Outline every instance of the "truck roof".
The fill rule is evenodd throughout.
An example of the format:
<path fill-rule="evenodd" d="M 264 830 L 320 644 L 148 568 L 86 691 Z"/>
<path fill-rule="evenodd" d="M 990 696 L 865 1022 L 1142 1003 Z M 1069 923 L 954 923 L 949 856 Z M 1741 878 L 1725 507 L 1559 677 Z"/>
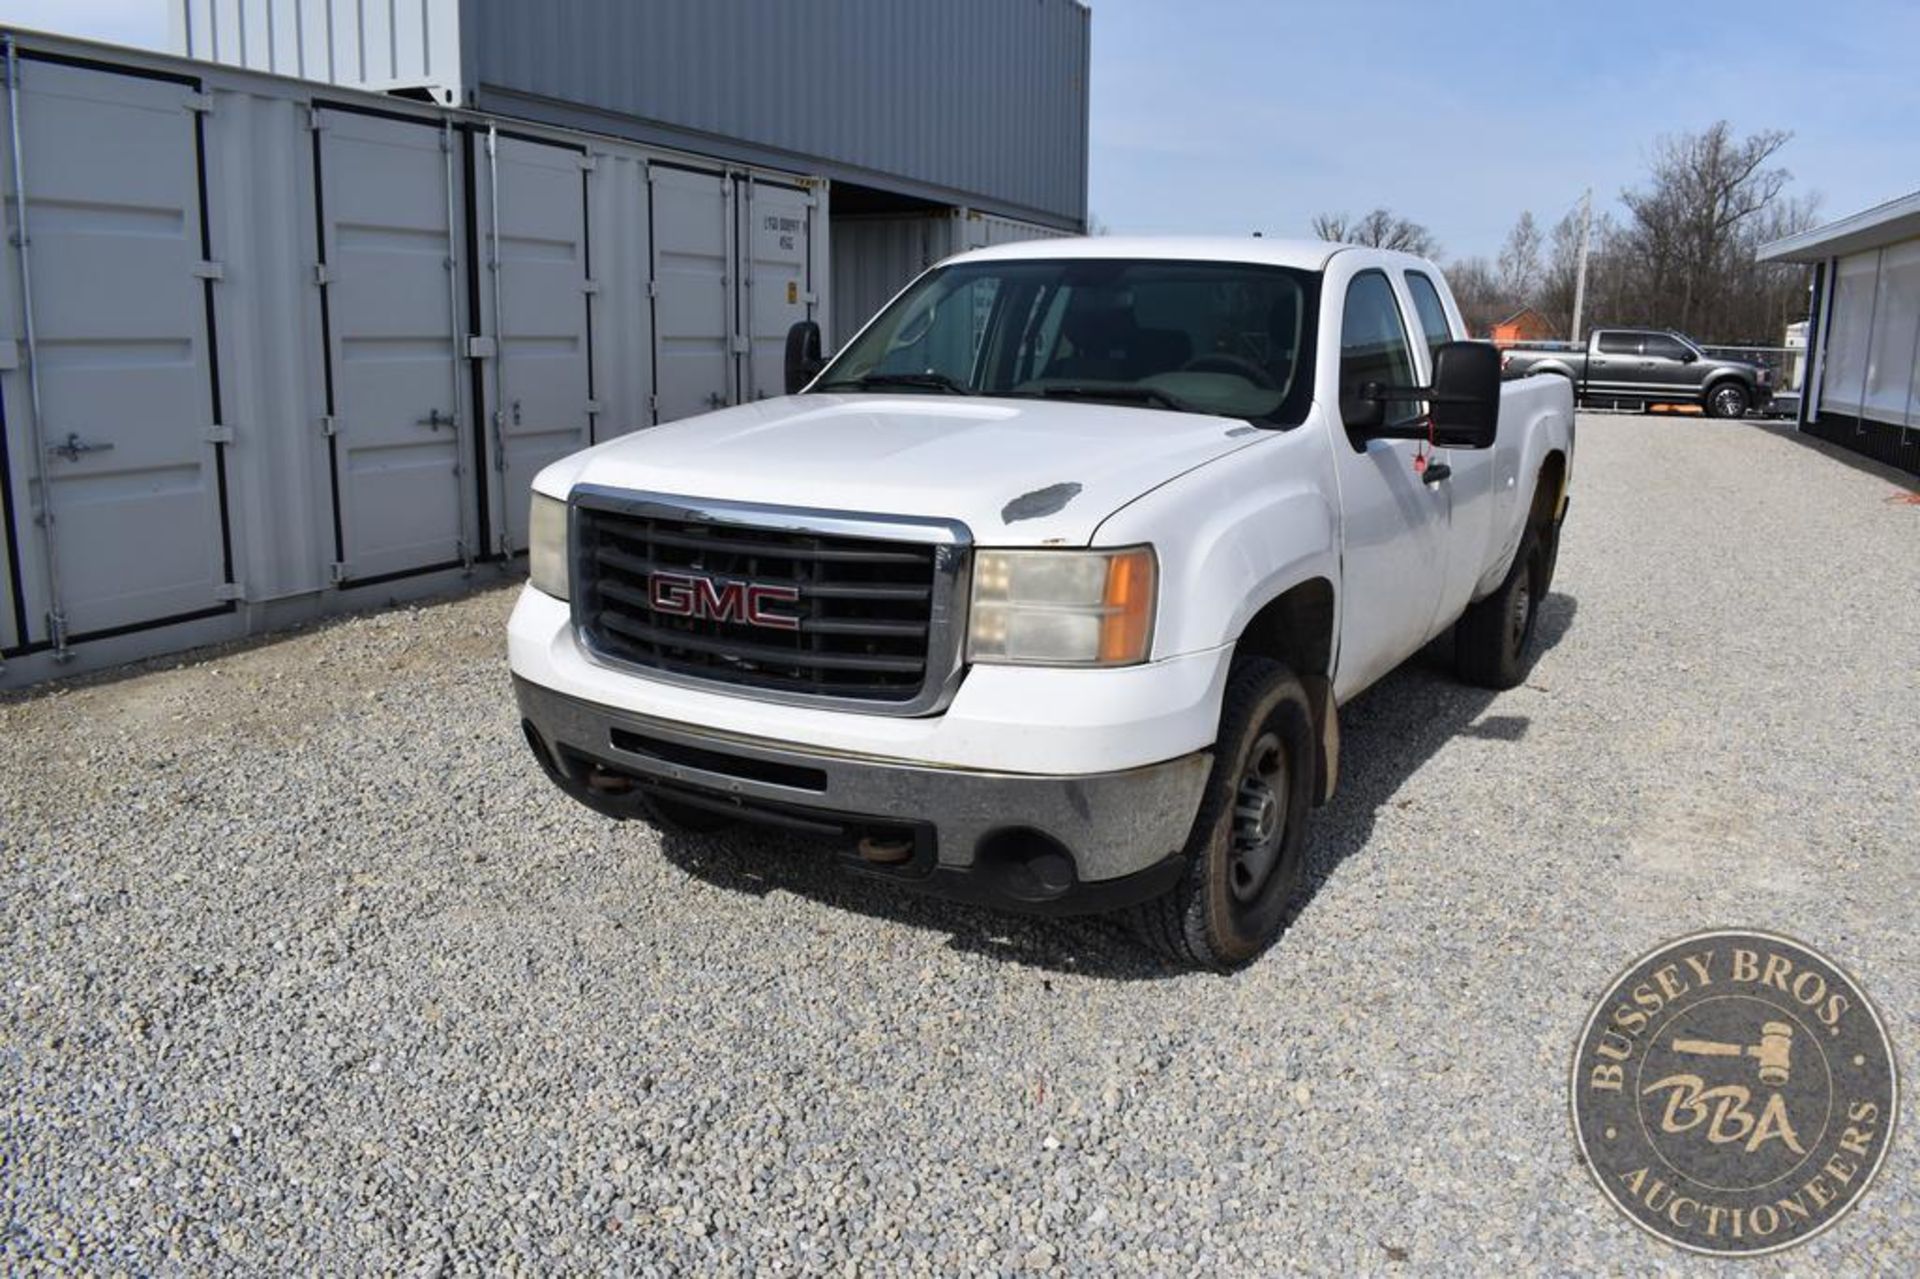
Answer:
<path fill-rule="evenodd" d="M 975 250 L 949 258 L 946 262 L 1078 258 L 1126 258 L 1234 262 L 1320 271 L 1337 252 L 1358 251 L 1433 269 L 1432 264 L 1414 255 L 1310 239 L 1273 239 L 1249 236 L 1100 236 L 1038 239 Z"/>

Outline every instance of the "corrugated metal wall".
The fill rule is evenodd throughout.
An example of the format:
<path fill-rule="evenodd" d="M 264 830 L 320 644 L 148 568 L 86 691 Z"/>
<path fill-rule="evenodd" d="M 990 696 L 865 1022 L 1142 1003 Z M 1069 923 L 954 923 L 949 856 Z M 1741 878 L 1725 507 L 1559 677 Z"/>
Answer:
<path fill-rule="evenodd" d="M 832 265 L 833 327 L 828 337 L 835 348 L 845 345 L 890 299 L 926 268 L 959 252 L 1006 243 L 1065 235 L 1061 231 L 1011 219 L 960 210 L 937 213 L 894 215 L 851 215 L 832 219 L 833 254 Z"/>
<path fill-rule="evenodd" d="M 173 0 L 175 51 L 257 69 L 378 88 L 401 84 L 456 86 L 467 106 L 775 167 L 793 168 L 895 192 L 1073 229 L 1085 224 L 1090 11 L 1078 0 L 569 0 Z"/>
<path fill-rule="evenodd" d="M 1090 14 L 1077 0 L 771 0 L 574 0 L 562 5 L 530 5 L 518 0 L 468 0 L 466 12 L 482 103 L 502 93 L 584 105 L 604 113 L 772 149 L 835 178 L 907 179 L 967 204 L 1079 226 L 1085 217 L 1087 67 Z"/>
<path fill-rule="evenodd" d="M 462 85 L 460 61 L 460 0 L 171 0 L 173 51 L 193 58 L 330 83 L 383 89 L 404 86 L 434 87 L 436 102 L 457 103 Z"/>

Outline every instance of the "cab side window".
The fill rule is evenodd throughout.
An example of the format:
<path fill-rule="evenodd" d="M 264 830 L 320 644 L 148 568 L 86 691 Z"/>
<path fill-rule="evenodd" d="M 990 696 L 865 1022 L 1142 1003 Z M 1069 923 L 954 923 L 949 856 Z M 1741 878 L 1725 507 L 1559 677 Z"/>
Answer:
<path fill-rule="evenodd" d="M 1598 349 L 1601 354 L 1612 355 L 1636 355 L 1640 353 L 1640 338 L 1638 334 L 1623 332 L 1601 332 L 1598 341 Z"/>
<path fill-rule="evenodd" d="M 1377 271 L 1367 271 L 1355 277 L 1348 287 L 1343 319 L 1339 382 L 1342 401 L 1358 398 L 1360 388 L 1369 382 L 1398 386 L 1417 385 L 1403 318 L 1387 276 Z M 1420 416 L 1418 401 L 1392 401 L 1385 405 L 1385 421 L 1393 426 Z"/>
<path fill-rule="evenodd" d="M 1414 271 L 1407 271 L 1405 278 L 1419 321 L 1430 359 L 1435 348 L 1454 340 L 1444 305 L 1435 286 L 1425 273 Z"/>
<path fill-rule="evenodd" d="M 1689 349 L 1676 338 L 1664 335 L 1648 335 L 1644 341 L 1643 354 L 1648 357 L 1678 361 L 1683 360 L 1690 354 Z"/>

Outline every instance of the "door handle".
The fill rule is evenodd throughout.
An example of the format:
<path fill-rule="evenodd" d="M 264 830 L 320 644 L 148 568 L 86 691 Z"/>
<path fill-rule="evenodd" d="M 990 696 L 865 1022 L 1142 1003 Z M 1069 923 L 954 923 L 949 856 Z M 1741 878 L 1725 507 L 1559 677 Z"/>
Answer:
<path fill-rule="evenodd" d="M 71 462 L 76 461 L 84 454 L 99 452 L 110 451 L 116 446 L 110 442 L 90 442 L 82 440 L 76 433 L 70 432 L 63 443 L 50 447 L 48 451 Z"/>
<path fill-rule="evenodd" d="M 1420 477 L 1423 484 L 1432 485 L 1449 478 L 1451 474 L 1451 467 L 1445 463 L 1431 463 L 1422 470 Z"/>

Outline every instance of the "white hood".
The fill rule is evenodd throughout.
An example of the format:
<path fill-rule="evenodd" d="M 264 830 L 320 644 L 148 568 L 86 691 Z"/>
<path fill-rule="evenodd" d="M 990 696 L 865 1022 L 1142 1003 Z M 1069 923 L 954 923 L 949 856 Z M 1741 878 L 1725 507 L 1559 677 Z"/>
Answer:
<path fill-rule="evenodd" d="M 985 545 L 1085 545 L 1108 514 L 1187 470 L 1257 442 L 1268 434 L 1240 420 L 1103 404 L 908 394 L 815 394 L 753 403 L 637 432 L 563 459 L 542 471 L 533 484 L 540 492 L 562 497 L 578 482 L 676 496 L 868 513 L 959 519 Z"/>

